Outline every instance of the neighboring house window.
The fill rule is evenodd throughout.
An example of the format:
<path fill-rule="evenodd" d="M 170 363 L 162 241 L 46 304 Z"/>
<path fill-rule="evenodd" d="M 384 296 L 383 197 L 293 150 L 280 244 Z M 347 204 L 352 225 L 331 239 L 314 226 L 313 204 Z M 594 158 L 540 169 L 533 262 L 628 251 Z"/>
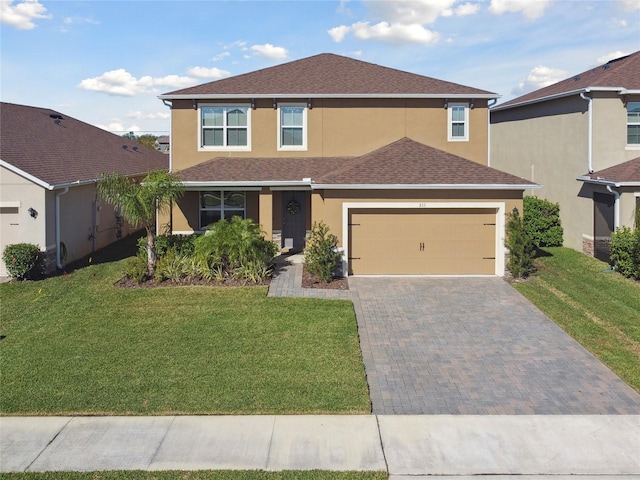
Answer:
<path fill-rule="evenodd" d="M 248 105 L 203 105 L 198 108 L 200 113 L 199 120 L 200 124 L 199 135 L 200 149 L 205 150 L 250 150 L 250 120 L 251 110 Z"/>
<path fill-rule="evenodd" d="M 640 102 L 627 102 L 627 145 L 640 145 Z"/>
<path fill-rule="evenodd" d="M 307 150 L 307 109 L 305 104 L 285 104 L 278 104 L 278 150 Z"/>
<path fill-rule="evenodd" d="M 468 141 L 469 137 L 469 106 L 465 103 L 450 103 L 448 109 L 448 141 Z"/>
<path fill-rule="evenodd" d="M 222 219 L 228 219 L 234 216 L 245 218 L 245 191 L 202 191 L 200 194 L 200 230 L 204 229 L 205 227 Z"/>

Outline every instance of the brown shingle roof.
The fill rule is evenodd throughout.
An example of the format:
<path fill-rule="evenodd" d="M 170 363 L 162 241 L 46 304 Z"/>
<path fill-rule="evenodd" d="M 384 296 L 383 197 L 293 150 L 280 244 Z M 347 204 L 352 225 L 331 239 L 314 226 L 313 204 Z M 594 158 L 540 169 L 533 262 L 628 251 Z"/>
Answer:
<path fill-rule="evenodd" d="M 82 182 L 96 179 L 103 172 L 129 175 L 142 174 L 155 169 L 168 169 L 168 158 L 164 154 L 75 119 L 59 112 L 50 109 L 27 106 L 1 102 L 0 107 L 0 159 L 25 172 L 49 185 L 58 185 L 78 181 Z"/>
<path fill-rule="evenodd" d="M 640 89 L 640 51 L 624 57 L 612 60 L 602 65 L 566 79 L 554 84 L 516 98 L 495 107 L 497 109 L 542 99 L 546 97 L 563 94 L 588 88 L 607 87 L 621 87 L 630 90 Z"/>
<path fill-rule="evenodd" d="M 301 181 L 305 178 L 311 178 L 317 185 L 342 185 L 354 187 L 361 185 L 510 185 L 518 186 L 535 184 L 526 180 L 431 147 L 407 138 L 404 138 L 377 150 L 359 157 L 300 158 L 217 158 L 184 170 L 180 172 L 183 180 L 189 182 L 256 182 Z"/>
<path fill-rule="evenodd" d="M 179 95 L 196 97 L 200 95 L 231 95 L 262 96 L 287 94 L 294 95 L 401 95 L 418 94 L 449 95 L 479 95 L 499 97 L 491 92 L 386 67 L 334 54 L 325 53 L 306 58 L 212 82 L 167 93 L 160 97 Z"/>
<path fill-rule="evenodd" d="M 622 163 L 584 176 L 594 180 L 601 180 L 618 183 L 640 183 L 640 157 Z"/>

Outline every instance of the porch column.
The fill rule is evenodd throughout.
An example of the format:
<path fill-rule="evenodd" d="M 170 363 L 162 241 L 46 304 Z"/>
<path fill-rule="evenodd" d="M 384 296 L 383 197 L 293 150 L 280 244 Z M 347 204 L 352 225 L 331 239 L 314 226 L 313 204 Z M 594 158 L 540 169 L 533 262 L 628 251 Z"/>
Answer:
<path fill-rule="evenodd" d="M 273 200 L 272 193 L 268 187 L 263 187 L 259 194 L 259 222 L 267 240 L 271 240 L 273 236 L 273 227 L 272 223 L 273 215 Z"/>

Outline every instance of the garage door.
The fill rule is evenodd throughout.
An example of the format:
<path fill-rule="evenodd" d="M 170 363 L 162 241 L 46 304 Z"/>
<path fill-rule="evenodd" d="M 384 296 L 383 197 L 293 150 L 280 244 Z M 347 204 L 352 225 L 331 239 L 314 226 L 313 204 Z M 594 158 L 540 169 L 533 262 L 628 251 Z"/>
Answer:
<path fill-rule="evenodd" d="M 496 209 L 371 209 L 351 211 L 349 221 L 349 274 L 360 275 L 460 275 L 495 274 L 496 250 Z"/>

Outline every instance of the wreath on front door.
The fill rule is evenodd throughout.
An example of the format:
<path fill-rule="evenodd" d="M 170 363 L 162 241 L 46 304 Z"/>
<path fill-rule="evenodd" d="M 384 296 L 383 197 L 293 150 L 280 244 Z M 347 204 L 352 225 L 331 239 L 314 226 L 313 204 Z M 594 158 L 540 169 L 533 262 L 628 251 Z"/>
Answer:
<path fill-rule="evenodd" d="M 290 200 L 287 205 L 287 210 L 289 214 L 293 215 L 297 215 L 300 211 L 300 203 L 296 200 Z"/>

